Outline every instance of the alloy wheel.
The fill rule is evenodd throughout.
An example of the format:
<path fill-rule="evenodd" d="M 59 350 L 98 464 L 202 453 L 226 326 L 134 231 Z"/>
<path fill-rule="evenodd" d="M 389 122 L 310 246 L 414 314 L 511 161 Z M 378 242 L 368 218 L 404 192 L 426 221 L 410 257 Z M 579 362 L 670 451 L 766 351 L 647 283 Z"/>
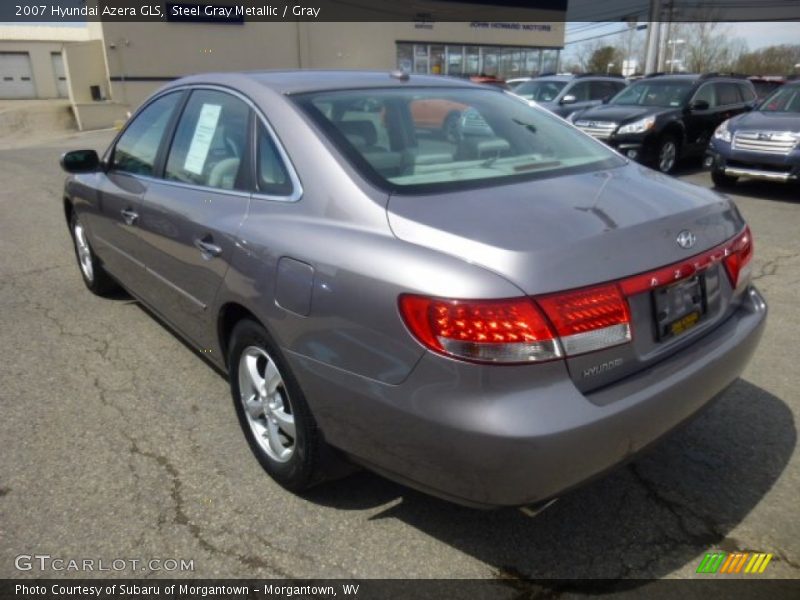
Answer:
<path fill-rule="evenodd" d="M 80 222 L 76 221 L 73 229 L 75 244 L 81 269 L 83 274 L 88 281 L 92 283 L 94 276 L 91 250 L 84 229 Z"/>
<path fill-rule="evenodd" d="M 677 148 L 675 142 L 670 140 L 665 142 L 661 147 L 659 155 L 659 170 L 662 172 L 667 173 L 672 170 L 675 164 L 677 155 Z"/>
<path fill-rule="evenodd" d="M 248 346 L 241 354 L 238 368 L 239 392 L 245 416 L 255 439 L 259 446 L 272 460 L 282 463 L 289 461 L 294 453 L 296 444 L 296 429 L 286 386 L 275 362 L 264 349 L 254 346 Z"/>

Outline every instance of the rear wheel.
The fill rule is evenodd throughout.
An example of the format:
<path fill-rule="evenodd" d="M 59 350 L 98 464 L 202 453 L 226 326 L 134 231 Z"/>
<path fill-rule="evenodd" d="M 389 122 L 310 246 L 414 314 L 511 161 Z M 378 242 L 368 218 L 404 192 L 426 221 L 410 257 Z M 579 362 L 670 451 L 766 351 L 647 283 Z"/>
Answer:
<path fill-rule="evenodd" d="M 82 278 L 87 288 L 96 295 L 105 295 L 118 289 L 116 282 L 110 277 L 97 257 L 91 247 L 85 227 L 75 212 L 73 212 L 70 219 L 70 229 L 72 236 L 76 255 Z"/>
<path fill-rule="evenodd" d="M 726 175 L 722 170 L 715 169 L 711 171 L 711 177 L 713 182 L 715 186 L 721 188 L 730 187 L 736 184 L 738 177 Z"/>
<path fill-rule="evenodd" d="M 663 137 L 659 143 L 656 155 L 656 165 L 659 171 L 663 173 L 671 173 L 674 169 L 677 163 L 679 150 L 677 140 L 672 136 L 668 135 Z"/>
<path fill-rule="evenodd" d="M 263 467 L 275 481 L 290 491 L 298 492 L 306 489 L 323 479 L 322 459 L 327 449 L 300 388 L 284 360 L 262 326 L 253 320 L 242 320 L 235 326 L 231 335 L 229 362 L 232 397 L 241 426 L 253 453 Z"/>

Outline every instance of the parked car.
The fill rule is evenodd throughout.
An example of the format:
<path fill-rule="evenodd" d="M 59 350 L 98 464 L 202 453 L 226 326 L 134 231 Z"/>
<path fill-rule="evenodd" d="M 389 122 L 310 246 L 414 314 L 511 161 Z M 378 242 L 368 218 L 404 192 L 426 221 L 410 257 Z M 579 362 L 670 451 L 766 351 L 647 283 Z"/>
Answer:
<path fill-rule="evenodd" d="M 713 181 L 719 187 L 732 185 L 741 177 L 782 182 L 797 182 L 800 178 L 800 80 L 780 87 L 761 103 L 755 111 L 735 117 L 724 122 L 716 129 L 708 148 L 708 160 Z"/>
<path fill-rule="evenodd" d="M 653 166 L 664 173 L 672 172 L 679 160 L 685 157 L 702 157 L 715 128 L 726 119 L 751 109 L 756 103 L 756 95 L 751 83 L 745 79 L 712 73 L 704 75 L 674 75 L 654 74 L 632 84 L 605 105 L 574 113 L 570 118 L 578 128 L 615 148 L 627 157 Z"/>
<path fill-rule="evenodd" d="M 512 91 L 515 87 L 532 79 L 529 75 L 525 77 L 521 77 L 513 78 L 506 80 L 506 83 L 509 87 Z"/>
<path fill-rule="evenodd" d="M 169 83 L 144 103 L 100 158 L 92 149 L 67 152 L 60 161 L 68 173 L 62 201 L 83 280 L 90 291 L 102 295 L 120 284 L 228 375 L 233 402 L 245 437 L 264 469 L 286 489 L 300 491 L 321 480 L 343 458 L 430 493 L 477 508 L 540 504 L 626 460 L 697 412 L 738 377 L 755 349 L 765 323 L 766 305 L 749 277 L 753 248 L 750 230 L 732 200 L 632 164 L 552 114 L 501 91 L 452 79 L 396 73 L 306 71 L 196 75 Z M 409 104 L 422 98 L 460 103 L 479 113 L 493 134 L 448 140 L 416 133 Z"/>
<path fill-rule="evenodd" d="M 453 140 L 458 136 L 459 123 L 463 113 L 468 107 L 460 103 L 441 99 L 420 98 L 416 100 L 412 100 L 410 104 L 411 116 L 416 128 L 440 133 L 443 137 Z"/>
<path fill-rule="evenodd" d="M 474 75 L 467 78 L 473 83 L 492 86 L 507 90 L 509 87 L 505 80 L 493 76 L 481 75 Z"/>
<path fill-rule="evenodd" d="M 758 99 L 760 100 L 764 99 L 787 81 L 785 77 L 781 76 L 750 76 L 748 78 L 754 86 Z"/>
<path fill-rule="evenodd" d="M 579 75 L 557 75 L 537 77 L 521 84 L 511 91 L 517 95 L 530 101 L 534 101 L 554 113 L 565 118 L 577 111 L 602 104 L 603 101 L 609 99 L 627 86 L 626 81 L 620 77 L 589 74 Z"/>

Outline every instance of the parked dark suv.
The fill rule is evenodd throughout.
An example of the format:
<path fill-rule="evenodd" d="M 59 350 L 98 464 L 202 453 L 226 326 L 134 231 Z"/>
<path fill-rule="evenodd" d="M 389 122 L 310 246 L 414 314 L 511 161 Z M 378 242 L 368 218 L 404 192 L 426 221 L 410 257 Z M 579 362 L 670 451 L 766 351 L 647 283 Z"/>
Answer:
<path fill-rule="evenodd" d="M 603 101 L 610 98 L 626 87 L 627 83 L 624 79 L 618 76 L 597 75 L 589 73 L 578 75 L 558 75 L 540 76 L 518 84 L 511 89 L 513 93 L 526 99 L 534 101 L 557 115 L 565 118 L 574 112 L 602 104 Z"/>
<path fill-rule="evenodd" d="M 670 173 L 681 158 L 692 156 L 703 156 L 713 132 L 725 120 L 753 108 L 756 103 L 756 94 L 752 84 L 745 77 L 727 76 L 714 73 L 702 75 L 675 75 L 653 74 L 632 84 L 604 105 L 575 113 L 569 118 L 577 127 L 614 147 L 629 158 L 653 165 L 664 173 Z"/>
<path fill-rule="evenodd" d="M 719 187 L 734 184 L 740 176 L 770 181 L 789 182 L 800 182 L 800 81 L 781 86 L 763 101 L 755 111 L 723 122 L 714 133 L 708 148 L 708 161 L 714 183 Z"/>

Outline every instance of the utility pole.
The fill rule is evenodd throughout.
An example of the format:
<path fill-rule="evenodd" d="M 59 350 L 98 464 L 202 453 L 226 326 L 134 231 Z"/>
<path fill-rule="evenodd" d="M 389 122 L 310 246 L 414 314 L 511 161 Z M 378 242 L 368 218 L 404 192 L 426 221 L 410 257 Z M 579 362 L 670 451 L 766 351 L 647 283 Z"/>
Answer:
<path fill-rule="evenodd" d="M 658 66 L 658 51 L 659 47 L 661 6 L 661 0 L 650 0 L 649 21 L 647 32 L 646 45 L 645 74 L 655 72 Z"/>

